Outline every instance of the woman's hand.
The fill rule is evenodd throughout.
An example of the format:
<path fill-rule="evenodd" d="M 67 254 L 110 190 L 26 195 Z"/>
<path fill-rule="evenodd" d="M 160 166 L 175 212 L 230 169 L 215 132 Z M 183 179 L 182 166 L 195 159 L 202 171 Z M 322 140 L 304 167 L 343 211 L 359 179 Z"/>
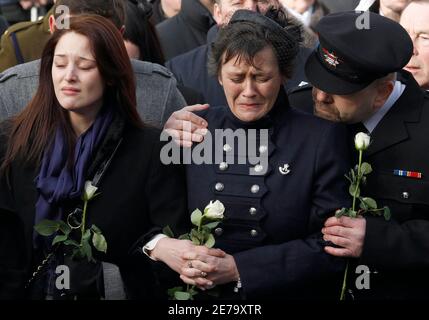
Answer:
<path fill-rule="evenodd" d="M 234 259 L 232 255 L 227 254 L 222 257 L 210 255 L 202 253 L 198 253 L 194 251 L 185 253 L 184 257 L 188 262 L 183 269 L 182 267 L 180 278 L 186 283 L 191 285 L 195 285 L 202 289 L 208 289 L 214 286 L 239 280 L 239 273 Z"/>
<path fill-rule="evenodd" d="M 183 268 L 187 266 L 188 260 L 184 258 L 185 254 L 192 254 L 199 255 L 197 254 L 209 255 L 215 257 L 222 257 L 226 255 L 222 250 L 218 249 L 210 249 L 206 247 L 202 246 L 198 246 L 194 245 L 191 241 L 187 240 L 180 240 L 172 238 L 162 238 L 157 244 L 150 254 L 153 259 L 164 262 L 173 270 L 179 274 Z"/>

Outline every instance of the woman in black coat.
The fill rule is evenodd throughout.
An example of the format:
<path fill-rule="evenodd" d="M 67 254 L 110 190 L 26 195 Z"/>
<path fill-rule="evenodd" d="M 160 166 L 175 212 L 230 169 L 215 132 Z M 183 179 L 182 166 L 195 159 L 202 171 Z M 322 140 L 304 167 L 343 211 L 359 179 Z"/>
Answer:
<path fill-rule="evenodd" d="M 184 178 L 180 168 L 163 165 L 160 160 L 159 132 L 144 125 L 137 114 L 133 73 L 121 36 L 112 23 L 102 17 L 82 16 L 71 19 L 69 29 L 56 30 L 46 47 L 42 56 L 39 88 L 34 98 L 22 113 L 0 125 L 0 155 L 1 163 L 0 190 L 0 298 L 66 299 L 71 298 L 98 298 L 106 296 L 102 261 L 118 266 L 127 298 L 157 298 L 157 287 L 150 260 L 141 253 L 133 252 L 136 243 L 144 243 L 165 224 L 181 230 L 188 219 L 183 219 L 186 208 Z M 48 237 L 45 232 L 36 232 L 35 226 L 46 226 L 47 221 L 52 224 L 61 224 L 61 228 Z M 97 195 L 85 204 L 81 197 L 96 187 Z M 67 273 L 58 273 L 60 265 L 68 267 L 70 278 L 63 280 Z M 54 236 L 59 243 L 53 245 Z M 59 276 L 63 276 L 62 281 L 57 281 Z"/>
<path fill-rule="evenodd" d="M 230 24 L 221 30 L 213 46 L 209 66 L 224 88 L 229 106 L 212 106 L 196 115 L 187 115 L 187 119 L 193 119 L 192 128 L 204 121 L 208 126 L 204 141 L 193 146 L 192 157 L 203 154 L 204 165 L 187 165 L 188 201 L 189 209 L 202 208 L 211 200 L 220 200 L 225 206 L 224 220 L 214 229 L 215 245 L 227 254 L 222 258 L 191 251 L 182 256 L 189 261 L 181 271 L 181 278 L 188 284 L 209 288 L 216 284 L 221 291 L 221 298 L 308 299 L 338 299 L 344 262 L 340 259 L 333 259 L 325 252 L 321 231 L 324 221 L 339 208 L 350 206 L 344 175 L 349 167 L 345 127 L 301 112 L 290 107 L 282 83 L 290 76 L 294 58 L 299 50 L 299 30 L 285 20 L 280 11 L 269 11 L 266 16 L 246 10 L 238 10 L 232 17 Z M 169 129 L 179 128 L 183 125 L 171 118 L 165 126 Z M 160 252 L 168 242 L 159 242 Z M 196 129 L 192 137 L 199 135 Z M 157 257 L 157 247 L 153 253 Z"/>

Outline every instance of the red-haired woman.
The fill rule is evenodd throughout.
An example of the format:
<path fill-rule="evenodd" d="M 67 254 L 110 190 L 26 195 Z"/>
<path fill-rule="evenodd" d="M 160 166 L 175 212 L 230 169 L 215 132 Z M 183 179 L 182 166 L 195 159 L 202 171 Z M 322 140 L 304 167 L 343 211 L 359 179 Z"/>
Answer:
<path fill-rule="evenodd" d="M 93 246 L 91 252 L 98 261 L 106 261 L 118 266 L 129 298 L 154 297 L 154 279 L 149 260 L 144 255 L 136 256 L 129 253 L 135 242 L 145 243 L 157 226 L 171 225 L 181 229 L 185 208 L 185 191 L 181 170 L 172 166 L 163 166 L 160 161 L 159 131 L 144 126 L 136 110 L 135 87 L 131 65 L 120 34 L 112 23 L 102 17 L 92 16 L 82 16 L 70 19 L 70 28 L 57 30 L 45 47 L 41 63 L 40 82 L 36 95 L 22 113 L 0 125 L 0 298 L 54 298 L 82 297 L 91 298 L 104 296 L 101 263 L 84 263 L 90 256 L 87 244 Z M 46 220 L 65 221 L 59 231 L 48 238 L 35 231 L 34 226 Z M 88 180 L 97 187 L 99 195 L 89 202 L 84 215 L 82 195 Z M 78 252 L 77 256 L 87 256 L 79 263 L 70 263 L 71 252 Z M 106 254 L 95 249 L 100 248 L 101 232 L 107 243 Z M 62 244 L 52 244 L 53 237 L 62 235 Z M 58 266 L 67 263 L 69 273 L 59 271 Z M 70 289 L 66 277 L 68 273 L 71 278 Z M 81 241 L 89 236 L 95 241 Z"/>

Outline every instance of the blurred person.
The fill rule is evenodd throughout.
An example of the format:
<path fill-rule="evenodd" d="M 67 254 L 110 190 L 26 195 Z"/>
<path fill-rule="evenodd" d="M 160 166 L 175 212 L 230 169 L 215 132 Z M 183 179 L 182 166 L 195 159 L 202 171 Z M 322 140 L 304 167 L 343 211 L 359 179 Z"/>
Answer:
<path fill-rule="evenodd" d="M 215 23 L 212 15 L 213 11 L 214 0 L 182 0 L 181 8 L 178 14 L 171 18 L 161 23 L 156 26 L 158 33 L 166 59 L 169 60 L 179 55 L 189 51 L 206 43 L 207 39 L 207 33 L 209 30 Z"/>
<path fill-rule="evenodd" d="M 429 90 L 429 0 L 420 0 L 418 1 L 413 1 L 406 7 L 401 16 L 400 23 L 407 31 L 413 41 L 413 55 L 404 69 L 412 74 L 420 86 L 425 90 Z"/>
<path fill-rule="evenodd" d="M 54 5 L 46 14 L 43 19 L 33 22 L 26 21 L 14 24 L 9 27 L 1 37 L 0 42 L 0 72 L 1 72 L 15 65 L 39 59 L 45 45 L 50 37 L 50 18 L 53 14 L 56 8 Z"/>
<path fill-rule="evenodd" d="M 411 0 L 361 0 L 355 10 L 362 11 L 370 10 L 372 12 L 377 13 L 383 16 L 385 16 L 397 22 L 399 22 L 401 14 L 405 7 L 409 4 Z"/>
<path fill-rule="evenodd" d="M 151 4 L 152 3 L 154 10 L 154 14 L 152 18 L 154 25 L 156 25 L 176 15 L 180 11 L 181 5 L 182 0 L 149 0 Z"/>

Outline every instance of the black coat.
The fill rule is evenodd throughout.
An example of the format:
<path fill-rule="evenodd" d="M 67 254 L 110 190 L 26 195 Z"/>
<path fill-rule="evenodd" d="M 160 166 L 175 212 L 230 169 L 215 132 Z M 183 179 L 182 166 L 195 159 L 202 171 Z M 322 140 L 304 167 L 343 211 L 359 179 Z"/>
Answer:
<path fill-rule="evenodd" d="M 187 52 L 206 43 L 207 39 L 207 32 L 215 23 L 211 14 L 205 6 L 198 0 L 182 0 L 180 12 L 173 17 L 164 21 L 156 26 L 156 27 L 162 47 L 164 55 L 166 60 L 169 60 L 179 55 Z"/>
<path fill-rule="evenodd" d="M 268 172 L 263 175 L 249 175 L 250 164 L 237 165 L 237 157 L 223 171 L 220 164 L 194 165 L 187 166 L 188 197 L 189 210 L 202 209 L 211 200 L 219 199 L 226 206 L 225 219 L 215 231 L 216 246 L 233 255 L 243 284 L 243 296 L 247 298 L 294 299 L 316 298 L 321 299 L 337 299 L 340 291 L 340 280 L 344 265 L 342 260 L 328 255 L 323 251 L 324 243 L 321 238 L 321 229 L 325 220 L 337 209 L 350 204 L 344 174 L 349 169 L 348 154 L 343 126 L 322 120 L 289 107 L 286 99 L 278 99 L 276 105 L 267 117 L 252 123 L 244 123 L 236 118 L 228 107 L 212 107 L 200 113 L 208 122 L 210 131 L 214 137 L 215 129 L 256 129 L 268 129 Z M 278 169 L 286 164 L 290 164 L 290 173 L 283 175 Z M 226 287 L 223 292 L 227 298 L 232 295 L 232 288 Z M 217 147 L 223 149 L 222 143 Z M 258 186 L 256 193 L 253 187 Z"/>
<path fill-rule="evenodd" d="M 182 232 L 188 219 L 185 215 L 186 205 L 186 191 L 183 171 L 176 167 L 162 165 L 160 161 L 160 146 L 158 130 L 149 128 L 139 129 L 129 126 L 122 131 L 112 124 L 102 145 L 99 149 L 93 163 L 100 163 L 111 155 L 112 147 L 117 146 L 115 142 L 121 135 L 124 139 L 99 185 L 100 195 L 89 203 L 87 225 L 95 224 L 101 229 L 106 238 L 108 246 L 107 254 L 97 254 L 97 259 L 119 265 L 129 298 L 157 298 L 156 280 L 152 272 L 152 261 L 144 255 L 132 253 L 136 243 L 143 243 L 148 240 L 153 231 L 168 225 Z M 40 262 L 40 251 L 33 249 L 32 239 L 37 192 L 33 181 L 38 172 L 38 168 L 25 166 L 17 161 L 12 164 L 9 187 L 4 176 L 0 183 L 0 298 L 28 297 L 28 293 L 22 290 L 24 283 L 30 278 L 30 274 Z M 6 134 L 1 134 L 0 139 L 0 146 L 4 149 L 8 139 Z M 90 167 L 88 177 L 93 178 Z M 0 158 L 5 153 L 3 149 Z"/>
<path fill-rule="evenodd" d="M 400 98 L 379 123 L 371 135 L 373 142 L 365 154 L 365 160 L 372 164 L 374 171 L 369 177 L 367 188 L 363 190 L 377 200 L 380 206 L 386 205 L 390 207 L 393 219 L 389 222 L 383 219 L 371 217 L 367 218 L 367 227 L 364 248 L 359 263 L 368 265 L 372 271 L 379 272 L 371 275 L 371 289 L 358 292 L 364 298 L 421 299 L 429 299 L 429 253 L 429 118 L 429 96 L 427 92 L 422 91 L 411 75 L 404 71 L 399 79 L 407 86 L 404 92 Z M 415 179 L 393 175 L 395 169 L 422 173 L 422 179 Z"/>
<path fill-rule="evenodd" d="M 208 33 L 207 38 L 207 44 L 199 47 L 191 51 L 176 57 L 171 60 L 166 62 L 166 67 L 172 71 L 178 82 L 201 93 L 205 97 L 205 102 L 213 106 L 227 105 L 227 103 L 224 91 L 217 78 L 208 74 L 207 65 L 208 57 L 211 43 L 215 41 L 218 30 L 218 26 L 213 26 Z M 298 86 L 303 81 L 307 81 L 304 72 L 305 62 L 312 50 L 301 46 L 298 56 L 297 55 L 295 62 L 294 75 L 288 80 L 284 86 L 286 90 Z"/>
<path fill-rule="evenodd" d="M 362 194 L 374 198 L 380 206 L 388 205 L 392 214 L 391 222 L 379 217 L 367 216 L 367 227 L 362 258 L 355 263 L 367 265 L 371 270 L 370 290 L 354 290 L 354 294 L 357 299 L 429 299 L 429 277 L 427 273 L 429 266 L 429 141 L 429 94 L 420 89 L 410 73 L 402 70 L 398 75 L 398 80 L 405 84 L 406 88 L 400 98 L 392 107 L 375 128 L 371 135 L 373 142 L 364 154 L 364 160 L 370 163 L 374 170 L 368 177 L 368 183 Z M 308 102 L 311 97 L 311 86 L 306 86 L 290 92 L 290 97 L 296 107 L 300 106 L 307 111 L 311 111 Z M 394 175 L 395 169 L 422 173 L 422 179 L 408 178 Z M 351 276 L 349 287 L 355 288 L 355 279 Z"/>

